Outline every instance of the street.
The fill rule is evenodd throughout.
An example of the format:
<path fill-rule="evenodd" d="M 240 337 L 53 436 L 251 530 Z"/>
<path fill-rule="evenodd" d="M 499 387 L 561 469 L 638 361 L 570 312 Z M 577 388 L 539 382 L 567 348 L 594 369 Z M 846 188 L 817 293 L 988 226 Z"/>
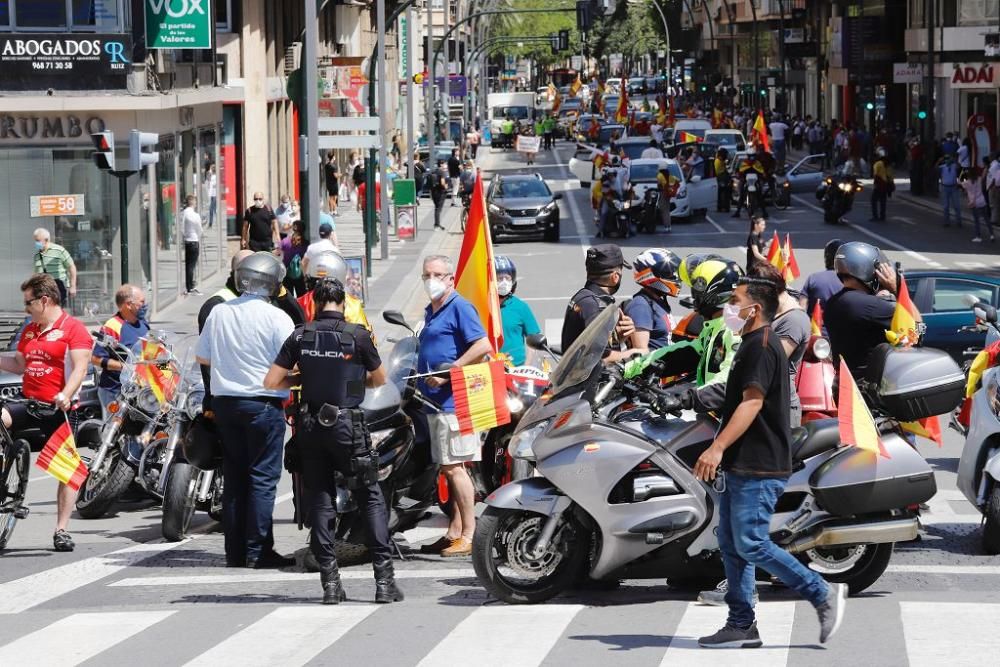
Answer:
<path fill-rule="evenodd" d="M 75 517 L 70 527 L 78 546 L 72 554 L 51 551 L 55 480 L 33 467 L 28 494 L 32 515 L 19 526 L 0 562 L 0 665 L 241 665 L 446 665 L 451 664 L 527 666 L 668 665 L 977 665 L 994 663 L 1000 647 L 1000 635 L 988 626 L 1000 610 L 1000 559 L 981 554 L 979 516 L 956 490 L 955 473 L 963 440 L 946 428 L 943 448 L 922 439 L 917 447 L 935 469 L 938 491 L 923 514 L 921 540 L 897 545 L 888 572 L 867 591 L 849 600 L 844 625 L 830 644 L 820 647 L 814 611 L 787 589 L 761 584 L 758 623 L 765 647 L 751 651 L 697 649 L 696 639 L 721 627 L 727 610 L 696 604 L 697 591 L 660 580 L 624 582 L 618 590 L 584 590 L 539 606 L 507 606 L 490 600 L 477 582 L 469 560 L 422 556 L 412 545 L 438 538 L 445 524 L 439 512 L 399 538 L 405 559 L 396 563 L 396 575 L 407 597 L 403 604 L 372 605 L 373 583 L 370 565 L 343 568 L 348 604 L 321 607 L 318 574 L 226 569 L 220 527 L 198 513 L 192 538 L 176 544 L 160 540 L 160 509 L 147 501 L 121 504 L 115 515 L 89 522 Z M 941 228 L 939 210 L 893 198 L 886 223 L 868 222 L 868 191 L 860 194 L 847 226 L 829 227 L 811 194 L 795 196 L 788 211 L 770 210 L 768 233 L 790 234 L 803 277 L 822 268 L 822 247 L 832 236 L 876 244 L 906 269 L 1000 271 L 995 246 L 969 244 L 970 231 Z M 497 243 L 493 252 L 511 257 L 518 269 L 517 294 L 529 304 L 550 341 L 558 342 L 566 302 L 584 281 L 584 250 L 594 242 L 589 195 L 566 170 L 573 144 L 558 141 L 555 151 L 540 153 L 534 169 L 561 193 L 562 242 Z M 679 254 L 713 251 L 744 264 L 748 220 L 710 211 L 707 217 L 674 224 L 673 231 L 620 240 L 627 261 L 649 246 L 665 246 Z M 283 554 L 302 550 L 308 538 L 293 525 L 290 481 L 286 473 L 279 487 L 275 511 L 275 547 Z M 427 251 L 457 255 L 461 240 L 458 207 L 446 207 L 446 232 L 428 242 Z M 526 171 L 518 155 L 483 148 L 478 161 L 486 176 Z M 412 319 L 423 311 L 422 291 L 407 303 L 373 303 L 374 309 L 399 308 Z M 617 297 L 626 298 L 635 291 L 629 274 Z M 391 328 L 379 319 L 375 328 L 382 342 Z M 415 286 L 420 264 L 400 284 Z M 430 221 L 423 219 L 420 232 L 430 234 Z"/>

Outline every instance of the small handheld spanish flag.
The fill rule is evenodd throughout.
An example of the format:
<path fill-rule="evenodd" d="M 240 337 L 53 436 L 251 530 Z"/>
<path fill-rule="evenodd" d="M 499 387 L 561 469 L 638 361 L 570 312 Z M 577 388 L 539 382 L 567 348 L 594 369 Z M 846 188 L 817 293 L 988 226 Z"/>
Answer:
<path fill-rule="evenodd" d="M 909 295 L 905 280 L 901 276 L 899 293 L 894 313 L 890 325 L 890 329 L 886 331 L 886 338 L 890 344 L 900 347 L 909 347 L 915 345 L 918 341 L 917 327 L 916 323 L 918 312 Z"/>
<path fill-rule="evenodd" d="M 767 261 L 774 266 L 780 271 L 782 267 L 782 249 L 777 232 L 775 230 L 766 255 Z"/>
<path fill-rule="evenodd" d="M 840 439 L 843 443 L 864 449 L 886 458 L 891 458 L 883 444 L 873 418 L 844 360 L 841 358 L 839 376 L 838 418 Z"/>
<path fill-rule="evenodd" d="M 818 336 L 822 335 L 823 323 L 823 312 L 820 303 L 817 301 L 814 305 L 813 311 L 811 315 L 811 334 Z"/>
<path fill-rule="evenodd" d="M 507 394 L 504 364 L 499 359 L 490 362 L 451 368 L 450 379 L 454 397 L 455 415 L 458 421 L 461 434 L 467 435 L 484 431 L 510 422 L 511 417 L 507 402 Z"/>
<path fill-rule="evenodd" d="M 75 440 L 68 419 L 51 435 L 36 460 L 36 466 L 53 476 L 59 481 L 74 490 L 78 490 L 88 474 L 88 470 L 78 453 L 75 446 Z"/>

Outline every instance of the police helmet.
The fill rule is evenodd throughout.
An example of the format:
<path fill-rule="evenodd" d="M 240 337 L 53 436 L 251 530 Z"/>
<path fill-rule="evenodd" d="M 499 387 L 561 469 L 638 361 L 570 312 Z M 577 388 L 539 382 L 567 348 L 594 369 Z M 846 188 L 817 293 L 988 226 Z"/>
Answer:
<path fill-rule="evenodd" d="M 633 262 L 634 279 L 637 284 L 665 296 L 676 296 L 680 290 L 680 283 L 678 272 L 681 261 L 677 255 L 668 249 L 660 248 L 650 248 L 641 253 Z"/>
<path fill-rule="evenodd" d="M 236 268 L 235 275 L 235 283 L 238 291 L 242 294 L 250 294 L 270 298 L 276 294 L 285 276 L 286 270 L 281 260 L 270 252 L 255 252 L 254 254 L 241 261 Z"/>
<path fill-rule="evenodd" d="M 510 258 L 504 255 L 497 255 L 494 260 L 495 268 L 495 272 L 498 277 L 501 275 L 510 275 L 513 281 L 515 288 L 517 283 L 517 271 L 516 266 Z"/>
<path fill-rule="evenodd" d="M 321 253 L 313 260 L 309 264 L 307 273 L 309 278 L 313 280 L 318 280 L 326 278 L 334 278 L 342 283 L 346 283 L 349 269 L 342 255 L 332 250 L 328 250 Z"/>
<path fill-rule="evenodd" d="M 701 263 L 692 275 L 692 295 L 695 308 L 700 314 L 707 318 L 712 318 L 717 310 L 727 303 L 736 287 L 739 279 L 744 276 L 743 269 L 735 262 L 712 259 Z"/>
<path fill-rule="evenodd" d="M 222 457 L 222 450 L 221 441 L 214 420 L 206 418 L 203 414 L 198 414 L 192 422 L 182 442 L 183 453 L 188 462 L 195 467 L 202 470 L 212 470 L 221 465 Z"/>
<path fill-rule="evenodd" d="M 681 281 L 688 286 L 692 286 L 692 276 L 699 265 L 703 262 L 709 260 L 713 260 L 726 261 L 723 256 L 712 253 L 693 253 L 688 255 L 682 260 L 678 269 L 678 275 Z"/>
<path fill-rule="evenodd" d="M 875 274 L 876 267 L 882 260 L 881 251 L 876 247 L 864 242 L 849 242 L 844 244 L 837 250 L 834 261 L 834 269 L 842 282 L 845 277 L 853 277 L 866 286 L 870 292 L 875 293 L 878 288 L 878 280 Z"/>
<path fill-rule="evenodd" d="M 841 239 L 831 239 L 824 247 L 824 260 L 826 269 L 831 270 L 834 268 L 834 261 L 838 250 L 845 242 Z"/>

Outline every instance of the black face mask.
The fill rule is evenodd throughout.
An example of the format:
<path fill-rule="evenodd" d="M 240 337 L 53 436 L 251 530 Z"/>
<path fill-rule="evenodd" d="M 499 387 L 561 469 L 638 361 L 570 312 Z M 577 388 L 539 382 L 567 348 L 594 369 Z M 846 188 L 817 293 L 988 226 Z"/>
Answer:
<path fill-rule="evenodd" d="M 618 281 L 615 285 L 607 287 L 609 294 L 616 294 L 619 290 L 621 286 L 622 280 L 620 276 Z"/>

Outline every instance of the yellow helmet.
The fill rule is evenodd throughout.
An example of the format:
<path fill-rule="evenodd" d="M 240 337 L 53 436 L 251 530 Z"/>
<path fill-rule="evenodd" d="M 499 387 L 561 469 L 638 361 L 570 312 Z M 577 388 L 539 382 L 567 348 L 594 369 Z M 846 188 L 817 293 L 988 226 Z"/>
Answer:
<path fill-rule="evenodd" d="M 692 287 L 693 274 L 699 265 L 703 262 L 709 259 L 723 261 L 727 261 L 722 256 L 712 253 L 693 253 L 685 257 L 682 261 L 678 269 L 678 274 L 683 283 Z"/>
<path fill-rule="evenodd" d="M 712 317 L 717 310 L 727 303 L 733 292 L 739 279 L 745 275 L 742 269 L 735 261 L 709 259 L 699 264 L 691 276 L 692 282 L 692 295 L 695 308 L 698 312 L 707 318 Z"/>

